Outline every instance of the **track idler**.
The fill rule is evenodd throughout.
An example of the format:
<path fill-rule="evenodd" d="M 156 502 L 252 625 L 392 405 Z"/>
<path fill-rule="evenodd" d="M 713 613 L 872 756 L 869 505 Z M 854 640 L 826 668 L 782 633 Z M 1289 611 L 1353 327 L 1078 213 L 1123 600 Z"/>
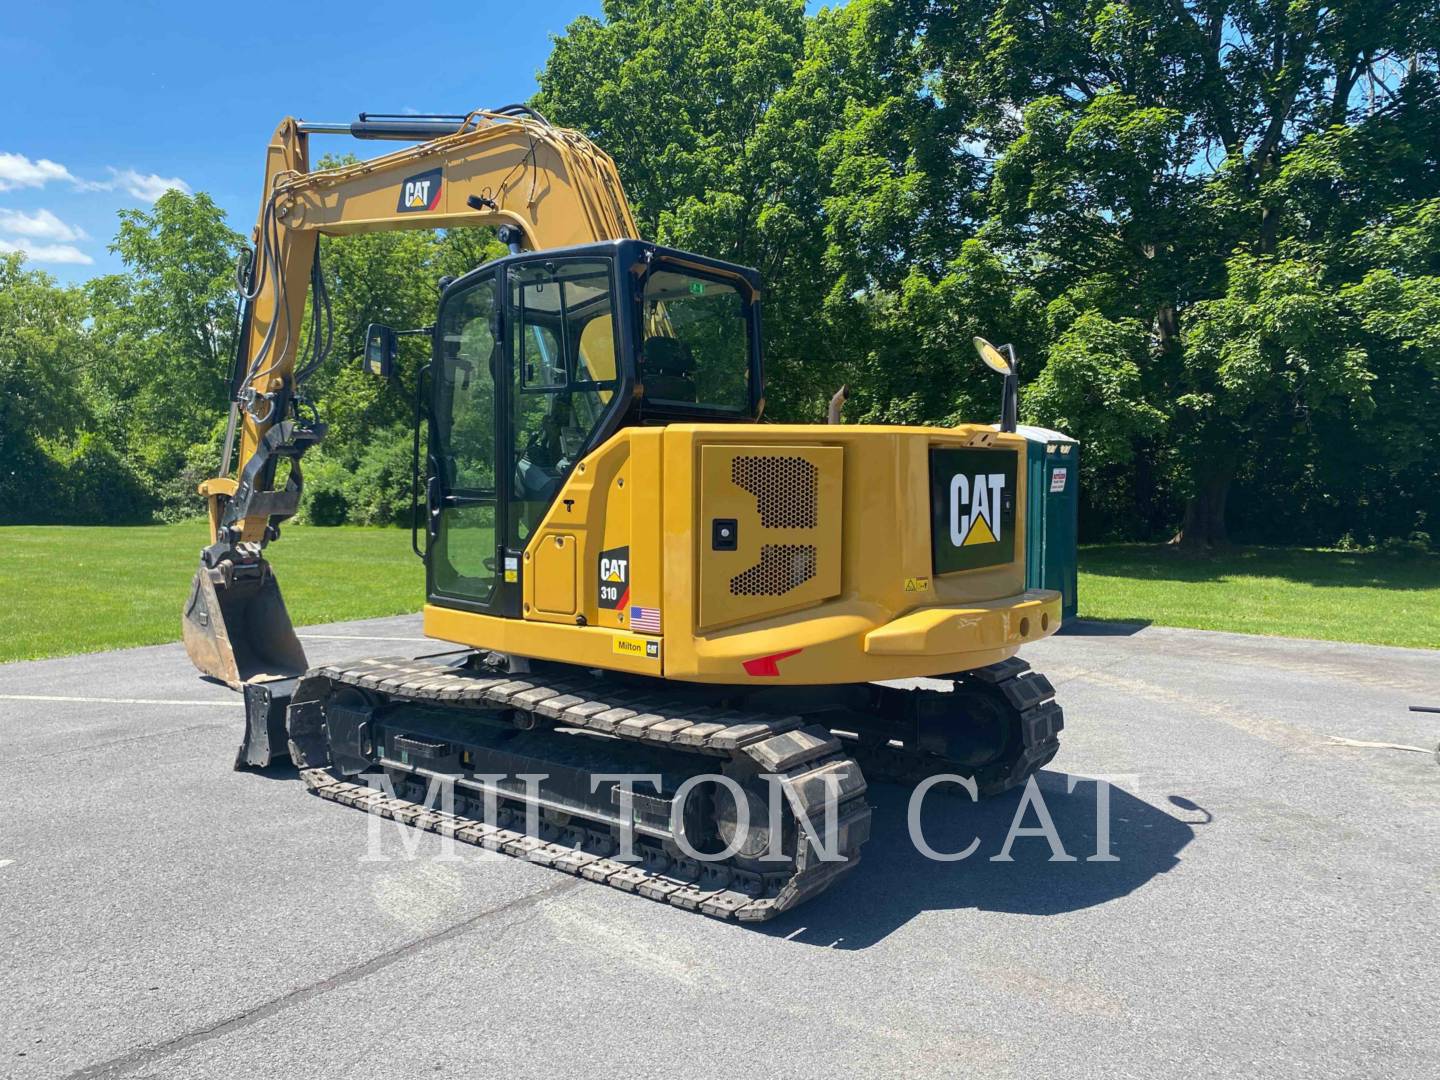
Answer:
<path fill-rule="evenodd" d="M 1002 662 L 953 676 L 953 690 L 946 692 L 923 689 L 879 688 L 878 713 L 884 721 L 858 749 L 857 757 L 868 776 L 909 785 L 940 772 L 973 777 L 980 797 L 993 796 L 1020 785 L 1056 756 L 1064 723 L 1062 708 L 1054 701 L 1054 688 L 1046 677 L 1031 670 L 1026 662 L 1014 656 Z"/>

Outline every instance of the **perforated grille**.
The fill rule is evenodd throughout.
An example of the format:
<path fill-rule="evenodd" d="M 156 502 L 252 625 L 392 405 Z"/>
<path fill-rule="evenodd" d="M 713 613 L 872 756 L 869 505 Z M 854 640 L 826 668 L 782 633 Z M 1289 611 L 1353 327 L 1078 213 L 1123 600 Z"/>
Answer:
<path fill-rule="evenodd" d="M 816 526 L 817 486 L 818 470 L 815 464 L 801 457 L 776 455 L 748 455 L 736 457 L 732 462 L 731 477 L 737 486 L 755 496 L 762 528 L 812 528 Z"/>
<path fill-rule="evenodd" d="M 813 545 L 784 544 L 778 545 L 764 544 L 761 548 L 760 560 L 758 564 L 731 578 L 729 588 L 733 596 L 777 596 L 782 595 L 812 579 L 816 574 L 817 550 Z"/>

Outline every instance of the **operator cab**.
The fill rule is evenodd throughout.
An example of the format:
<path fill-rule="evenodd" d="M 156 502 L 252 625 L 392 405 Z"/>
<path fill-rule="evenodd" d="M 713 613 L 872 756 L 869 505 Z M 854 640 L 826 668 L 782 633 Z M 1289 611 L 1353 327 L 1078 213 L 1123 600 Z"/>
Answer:
<path fill-rule="evenodd" d="M 427 496 L 429 590 L 431 602 L 499 614 L 519 614 L 519 560 L 531 535 L 580 459 L 624 426 L 676 422 L 754 422 L 763 409 L 758 272 L 633 239 L 518 254 L 490 262 L 444 287 L 435 326 L 429 397 L 430 429 Z"/>

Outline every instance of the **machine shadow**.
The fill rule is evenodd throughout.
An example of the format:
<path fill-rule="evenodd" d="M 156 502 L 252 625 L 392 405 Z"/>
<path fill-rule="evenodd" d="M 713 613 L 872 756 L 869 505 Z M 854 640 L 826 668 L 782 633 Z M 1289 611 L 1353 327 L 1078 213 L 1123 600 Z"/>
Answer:
<path fill-rule="evenodd" d="M 249 776 L 268 780 L 289 781 L 298 781 L 300 777 L 300 770 L 286 757 L 271 762 L 268 766 L 260 767 L 237 764 L 234 771 Z"/>
<path fill-rule="evenodd" d="M 1066 620 L 1056 632 L 1057 635 L 1102 637 L 1125 636 L 1132 636 L 1151 625 L 1151 620 L 1106 620 L 1083 618 Z"/>
<path fill-rule="evenodd" d="M 976 853 L 961 861 L 931 861 L 912 844 L 906 823 L 911 789 L 889 784 L 872 785 L 873 827 L 859 866 L 840 883 L 811 902 L 756 927 L 757 932 L 822 947 L 862 950 L 880 941 L 923 911 L 966 909 L 1047 916 L 1087 908 L 1124 896 L 1177 865 L 1180 852 L 1211 815 L 1186 798 L 1171 796 L 1174 807 L 1200 818 L 1187 822 L 1111 786 L 1109 850 L 1117 862 L 1088 862 L 1097 852 L 1097 785 L 1079 777 L 1074 792 L 1067 792 L 1068 774 L 1043 771 L 1037 781 L 1064 850 L 1077 861 L 1052 863 L 1050 843 L 1042 836 L 1020 836 L 1013 843 L 1010 862 L 990 861 L 1001 852 L 1022 797 L 1019 790 L 975 804 L 964 794 L 944 796 L 944 785 L 927 794 L 921 818 L 925 840 L 937 852 L 959 852 L 978 838 Z M 1038 828 L 1035 809 L 1027 808 L 1022 827 Z"/>

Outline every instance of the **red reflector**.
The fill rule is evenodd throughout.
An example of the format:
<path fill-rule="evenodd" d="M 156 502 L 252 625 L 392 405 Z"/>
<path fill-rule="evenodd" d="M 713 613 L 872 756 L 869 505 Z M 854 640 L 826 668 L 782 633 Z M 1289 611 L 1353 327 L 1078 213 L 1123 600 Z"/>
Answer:
<path fill-rule="evenodd" d="M 748 675 L 762 677 L 775 677 L 779 675 L 778 662 L 800 653 L 803 649 L 797 648 L 744 661 L 743 666 Z"/>

